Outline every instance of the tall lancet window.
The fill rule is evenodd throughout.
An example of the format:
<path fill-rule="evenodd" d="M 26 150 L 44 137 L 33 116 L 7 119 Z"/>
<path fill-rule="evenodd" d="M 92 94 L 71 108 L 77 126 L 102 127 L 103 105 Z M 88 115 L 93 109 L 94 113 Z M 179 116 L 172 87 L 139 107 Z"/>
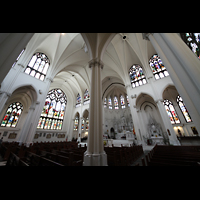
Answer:
<path fill-rule="evenodd" d="M 114 105 L 115 109 L 119 109 L 118 102 L 118 100 L 116 96 L 114 98 Z"/>
<path fill-rule="evenodd" d="M 65 94 L 62 90 L 58 89 L 52 89 L 52 90 L 48 92 L 43 109 L 38 124 L 37 128 L 40 129 L 42 129 L 61 130 L 63 122 L 65 110 L 67 102 L 67 98 Z"/>
<path fill-rule="evenodd" d="M 159 79 L 163 78 L 167 76 L 169 76 L 169 74 L 162 62 L 162 61 L 158 55 L 156 54 L 155 54 L 150 58 L 149 63 L 149 64 L 153 72 L 154 76 L 156 80 Z"/>
<path fill-rule="evenodd" d="M 131 82 L 131 84 L 133 88 L 143 85 L 147 83 L 146 78 L 143 71 L 142 67 L 139 65 L 133 65 L 129 70 L 129 74 Z"/>
<path fill-rule="evenodd" d="M 104 102 L 104 108 L 108 107 L 107 106 L 107 99 L 105 97 Z"/>
<path fill-rule="evenodd" d="M 79 113 L 77 113 L 75 117 L 74 124 L 74 131 L 77 131 L 78 130 L 79 118 Z"/>
<path fill-rule="evenodd" d="M 128 95 L 126 95 L 127 100 L 127 104 L 130 108 L 130 105 Z"/>
<path fill-rule="evenodd" d="M 168 115 L 171 122 L 171 124 L 175 124 L 180 123 L 180 121 L 173 105 L 172 102 L 166 99 L 165 99 L 163 103 L 165 107 L 165 109 Z"/>
<path fill-rule="evenodd" d="M 120 98 L 121 104 L 121 108 L 124 109 L 125 107 L 125 101 L 123 96 L 121 94 Z"/>
<path fill-rule="evenodd" d="M 23 109 L 23 105 L 19 102 L 13 102 L 15 103 L 11 103 L 7 109 L 7 110 L 1 123 L 1 127 L 14 127 L 12 128 L 16 127 L 17 124 L 19 120 L 19 118 L 22 113 Z"/>
<path fill-rule="evenodd" d="M 90 103 L 90 97 L 88 89 L 86 89 L 84 95 L 84 104 L 86 104 Z"/>
<path fill-rule="evenodd" d="M 47 73 L 48 69 L 50 65 L 50 62 L 47 56 L 43 53 L 36 52 L 38 53 L 35 53 L 32 57 L 25 70 L 25 73 L 30 75 L 42 81 L 44 80 Z"/>
<path fill-rule="evenodd" d="M 110 96 L 108 99 L 108 103 L 109 109 L 112 109 L 112 100 Z"/>
<path fill-rule="evenodd" d="M 79 93 L 77 94 L 76 107 L 82 106 L 81 105 L 81 97 Z"/>
<path fill-rule="evenodd" d="M 200 33 L 181 33 L 181 37 L 183 40 L 193 52 L 200 60 Z"/>
<path fill-rule="evenodd" d="M 192 122 L 192 120 L 186 107 L 183 101 L 181 96 L 179 94 L 177 97 L 177 99 L 176 99 L 180 109 L 181 109 L 183 115 L 187 123 L 188 122 Z"/>

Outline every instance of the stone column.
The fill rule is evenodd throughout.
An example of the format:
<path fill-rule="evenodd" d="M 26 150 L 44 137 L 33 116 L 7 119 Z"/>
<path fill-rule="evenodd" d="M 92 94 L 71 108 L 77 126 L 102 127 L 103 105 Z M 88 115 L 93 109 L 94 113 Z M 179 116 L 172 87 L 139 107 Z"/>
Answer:
<path fill-rule="evenodd" d="M 0 113 L 1 113 L 5 105 L 5 107 L 8 106 L 7 107 L 10 105 L 6 105 L 5 104 L 8 99 L 12 94 L 8 92 L 2 91 L 0 89 L 0 103 L 1 101 L 0 106 Z"/>
<path fill-rule="evenodd" d="M 96 59 L 92 59 L 89 63 L 89 67 L 91 68 L 91 81 L 90 86 L 91 84 L 90 95 L 90 110 L 89 121 L 90 123 L 88 137 L 87 151 L 84 154 L 84 160 L 83 165 L 86 166 L 103 166 L 107 165 L 107 156 L 104 151 L 103 142 L 103 131 L 102 104 L 102 90 L 101 75 L 101 71 L 103 68 L 103 64 L 101 60 L 97 58 Z"/>
<path fill-rule="evenodd" d="M 79 116 L 78 129 L 78 140 L 76 141 L 81 142 L 82 128 L 81 130 L 82 122 L 83 117 Z"/>
<path fill-rule="evenodd" d="M 200 73 L 200 67 L 199 69 L 200 62 L 194 54 L 176 33 L 158 33 L 150 34 L 150 33 L 145 35 L 148 37 L 155 49 L 161 58 L 177 90 L 183 99 L 186 106 L 195 125 L 200 136 L 200 122 L 199 124 L 200 116 L 200 109 L 199 105 L 200 99 L 200 81 L 199 77 Z"/>
<path fill-rule="evenodd" d="M 31 106 L 28 111 L 28 112 L 25 123 L 24 124 L 23 128 L 17 139 L 17 141 L 18 141 L 20 145 L 25 142 L 26 142 L 27 138 L 29 134 L 28 134 L 33 124 L 31 119 L 34 111 L 35 110 L 35 106 Z M 30 145 L 29 143 L 28 146 Z"/>

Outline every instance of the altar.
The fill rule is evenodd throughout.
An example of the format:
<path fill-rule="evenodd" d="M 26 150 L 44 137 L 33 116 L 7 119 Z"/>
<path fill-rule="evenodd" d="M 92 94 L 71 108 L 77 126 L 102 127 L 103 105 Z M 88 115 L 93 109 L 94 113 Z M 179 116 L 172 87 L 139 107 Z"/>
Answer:
<path fill-rule="evenodd" d="M 157 136 L 159 137 L 151 137 L 152 143 L 153 145 L 158 144 L 164 145 L 163 137 L 161 136 Z"/>
<path fill-rule="evenodd" d="M 149 119 L 149 124 L 147 125 L 148 133 L 148 137 L 149 143 L 153 144 L 151 145 L 159 144 L 164 145 L 164 139 L 162 131 L 160 124 L 156 122 L 154 118 L 151 115 Z"/>

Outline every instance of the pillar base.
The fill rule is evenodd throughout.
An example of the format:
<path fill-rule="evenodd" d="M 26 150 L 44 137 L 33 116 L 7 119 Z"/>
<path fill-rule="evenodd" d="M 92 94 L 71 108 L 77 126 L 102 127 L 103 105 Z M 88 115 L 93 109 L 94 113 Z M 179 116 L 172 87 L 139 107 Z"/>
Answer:
<path fill-rule="evenodd" d="M 107 156 L 105 152 L 98 154 L 91 154 L 87 153 L 87 150 L 84 154 L 84 159 L 83 166 L 107 166 Z"/>

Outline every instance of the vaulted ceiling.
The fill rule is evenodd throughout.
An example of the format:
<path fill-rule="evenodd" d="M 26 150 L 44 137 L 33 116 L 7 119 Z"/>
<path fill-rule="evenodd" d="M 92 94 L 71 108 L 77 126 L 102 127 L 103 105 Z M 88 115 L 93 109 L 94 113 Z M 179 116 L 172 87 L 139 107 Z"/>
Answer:
<path fill-rule="evenodd" d="M 27 47 L 27 55 L 29 52 L 29 60 L 32 53 L 38 51 L 46 54 L 50 60 L 50 66 L 48 74 L 53 78 L 53 82 L 51 86 L 61 85 L 69 95 L 72 95 L 75 101 L 78 92 L 83 97 L 84 91 L 90 87 L 91 70 L 88 66 L 88 62 L 93 58 L 100 57 L 104 64 L 104 67 L 102 71 L 102 93 L 107 95 L 112 93 L 112 89 L 117 93 L 124 91 L 126 93 L 124 86 L 130 84 L 130 79 L 128 73 L 128 71 L 133 64 L 138 64 L 143 66 L 144 72 L 148 67 L 148 61 L 151 56 L 156 53 L 153 47 L 149 41 L 143 39 L 142 33 L 88 33 L 35 33 Z"/>

